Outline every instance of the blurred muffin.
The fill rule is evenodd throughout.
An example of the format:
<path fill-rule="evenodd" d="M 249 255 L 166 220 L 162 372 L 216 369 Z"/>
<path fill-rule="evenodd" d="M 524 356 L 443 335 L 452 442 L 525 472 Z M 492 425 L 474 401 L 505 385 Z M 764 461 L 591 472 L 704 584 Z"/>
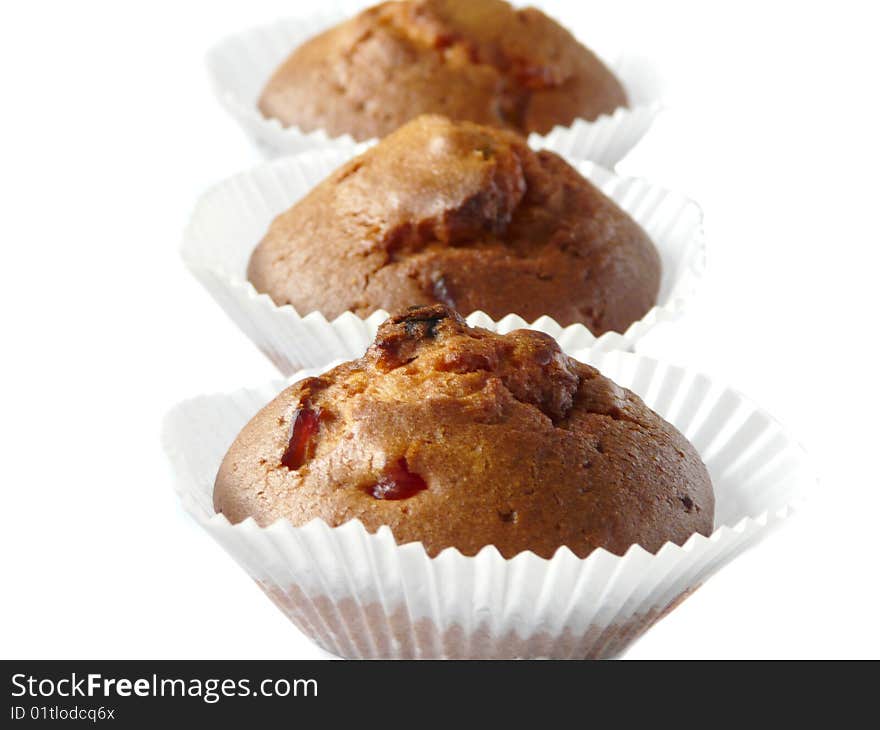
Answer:
<path fill-rule="evenodd" d="M 279 305 L 292 304 L 302 315 L 317 309 L 330 319 L 348 310 L 364 317 L 377 310 L 396 311 L 415 304 L 443 303 L 467 315 L 478 309 L 497 319 L 514 312 L 530 321 L 547 314 L 563 325 L 582 322 L 597 336 L 608 330 L 622 332 L 655 304 L 660 282 L 660 261 L 655 247 L 639 225 L 559 156 L 549 151 L 534 152 L 519 135 L 489 127 L 428 116 L 416 119 L 335 172 L 291 208 L 276 218 L 250 258 L 247 276 L 258 291 L 266 293 Z"/>
<path fill-rule="evenodd" d="M 527 549 L 546 558 L 565 545 L 581 558 L 600 547 L 621 555 L 635 542 L 653 553 L 668 541 L 681 544 L 696 531 L 707 536 L 713 529 L 714 497 L 707 470 L 689 442 L 631 392 L 614 384 L 593 368 L 564 355 L 551 337 L 523 329 L 504 336 L 468 326 L 453 310 L 437 305 L 409 310 L 386 321 L 364 357 L 292 385 L 258 413 L 242 431 L 223 460 L 215 483 L 214 508 L 235 523 L 252 516 L 263 527 L 284 518 L 299 526 L 317 517 L 334 526 L 358 518 L 370 532 L 386 524 L 399 543 L 420 541 L 431 556 L 451 546 L 469 556 L 492 544 L 507 558 Z"/>
<path fill-rule="evenodd" d="M 548 133 L 555 125 L 568 125 L 578 118 L 592 120 L 628 103 L 622 85 L 597 57 L 557 23 L 535 8 L 516 9 L 501 0 L 409 0 L 383 3 L 366 10 L 350 20 L 324 32 L 295 49 L 270 78 L 258 102 L 261 112 L 286 126 L 295 125 L 305 131 L 325 129 L 332 137 L 348 133 L 358 140 L 385 136 L 417 115 L 427 112 L 523 132 Z"/>

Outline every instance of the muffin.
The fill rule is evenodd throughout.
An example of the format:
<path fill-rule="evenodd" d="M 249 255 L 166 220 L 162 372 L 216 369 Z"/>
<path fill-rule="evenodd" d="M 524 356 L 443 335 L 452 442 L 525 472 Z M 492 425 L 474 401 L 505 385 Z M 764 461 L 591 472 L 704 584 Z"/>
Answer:
<path fill-rule="evenodd" d="M 261 112 L 286 126 L 295 125 L 306 132 L 322 128 L 333 137 L 347 133 L 359 140 L 385 136 L 418 114 L 433 113 L 522 132 L 548 133 L 555 125 L 568 125 L 578 118 L 593 120 L 628 103 L 622 85 L 597 57 L 557 23 L 535 8 L 517 10 L 501 0 L 417 0 L 383 3 L 362 12 L 354 18 L 324 32 L 298 47 L 276 70 L 264 88 L 258 103 Z"/>
<path fill-rule="evenodd" d="M 623 332 L 655 305 L 660 283 L 660 260 L 654 245 L 637 223 L 559 156 L 549 151 L 533 151 L 520 136 L 504 130 L 426 115 L 412 121 L 363 154 L 345 164 L 274 221 L 250 258 L 247 276 L 258 291 L 268 294 L 278 305 L 292 304 L 302 314 L 317 310 L 331 319 L 348 310 L 363 317 L 377 310 L 396 311 L 415 304 L 443 303 L 465 314 L 481 309 L 496 320 L 512 312 L 530 321 L 547 314 L 561 324 L 583 323 L 597 336 L 607 331 Z"/>
<path fill-rule="evenodd" d="M 619 555 L 636 543 L 653 553 L 669 540 L 680 545 L 694 533 L 711 534 L 715 501 L 708 472 L 690 443 L 632 393 L 618 386 L 591 367 L 564 355 L 551 337 L 528 329 L 501 335 L 468 326 L 452 309 L 436 305 L 413 308 L 384 322 L 364 357 L 288 387 L 245 426 L 223 460 L 214 487 L 214 508 L 235 523 L 252 516 L 262 527 L 284 518 L 299 526 L 317 517 L 334 527 L 356 518 L 371 532 L 387 524 L 398 543 L 421 542 L 430 556 L 452 546 L 468 556 L 491 544 L 507 559 L 527 549 L 547 559 L 564 545 L 583 558 L 599 547 Z"/>

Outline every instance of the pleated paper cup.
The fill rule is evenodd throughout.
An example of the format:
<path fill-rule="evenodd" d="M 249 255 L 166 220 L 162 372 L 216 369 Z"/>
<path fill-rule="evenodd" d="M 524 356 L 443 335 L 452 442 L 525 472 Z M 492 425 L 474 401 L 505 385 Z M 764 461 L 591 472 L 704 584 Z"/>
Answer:
<path fill-rule="evenodd" d="M 322 31 L 354 16 L 359 10 L 350 4 L 331 3 L 318 12 L 280 20 L 233 35 L 220 42 L 208 52 L 207 67 L 212 84 L 221 103 L 268 157 L 328 146 L 341 146 L 351 150 L 356 144 L 351 135 L 331 136 L 322 129 L 306 132 L 295 126 L 284 128 L 278 120 L 264 117 L 256 105 L 262 90 L 274 71 L 295 48 Z M 550 142 L 575 157 L 592 160 L 611 168 L 625 156 L 646 133 L 661 110 L 660 85 L 653 67 L 648 61 L 633 54 L 613 51 L 604 54 L 590 44 L 626 88 L 630 106 L 590 121 L 579 119 L 568 126 L 558 126 L 545 136 L 534 134 L 530 138 L 537 146 Z"/>
<path fill-rule="evenodd" d="M 668 542 L 654 555 L 635 545 L 621 557 L 599 549 L 583 560 L 564 547 L 548 560 L 527 551 L 507 560 L 492 546 L 469 558 L 450 548 L 431 559 L 421 543 L 396 544 L 387 526 L 369 534 L 358 520 L 334 528 L 317 519 L 299 528 L 284 520 L 260 528 L 251 518 L 234 526 L 212 510 L 213 481 L 225 452 L 246 422 L 285 386 L 284 380 L 227 395 L 204 396 L 180 404 L 166 417 L 163 440 L 176 477 L 176 487 L 187 511 L 217 540 L 301 631 L 334 655 L 352 658 L 609 658 L 621 655 L 640 635 L 733 558 L 762 540 L 785 520 L 816 481 L 804 452 L 774 420 L 743 396 L 698 373 L 630 353 L 583 350 L 576 354 L 618 383 L 633 390 L 691 440 L 709 469 L 716 494 L 715 530 L 709 538 L 695 533 L 682 547 Z"/>
<path fill-rule="evenodd" d="M 258 293 L 246 276 L 248 259 L 276 216 L 291 206 L 353 155 L 342 149 L 323 149 L 275 160 L 222 182 L 200 198 L 185 232 L 181 255 L 191 271 L 227 313 L 285 376 L 305 367 L 319 367 L 332 360 L 358 358 L 374 337 L 378 326 L 389 314 L 381 310 L 366 318 L 348 312 L 330 321 L 317 311 L 303 315 L 290 305 L 277 306 L 268 295 Z M 593 163 L 568 159 L 573 165 L 634 218 L 650 236 L 661 255 L 662 273 L 658 304 L 623 333 L 606 333 L 597 339 L 582 323 L 563 327 L 546 315 L 530 323 L 512 313 L 496 322 L 482 312 L 471 313 L 468 323 L 503 332 L 522 327 L 537 329 L 557 338 L 566 349 L 594 346 L 604 349 L 630 349 L 658 323 L 677 319 L 693 297 L 705 267 L 705 245 L 700 207 L 688 199 L 639 179 L 619 177 Z"/>

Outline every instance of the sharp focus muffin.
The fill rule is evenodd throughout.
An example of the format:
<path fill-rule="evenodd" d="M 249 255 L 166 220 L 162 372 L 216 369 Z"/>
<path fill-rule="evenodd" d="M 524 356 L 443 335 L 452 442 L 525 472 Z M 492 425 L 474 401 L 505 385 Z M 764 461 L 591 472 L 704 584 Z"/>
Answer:
<path fill-rule="evenodd" d="M 492 544 L 507 558 L 527 549 L 547 558 L 563 545 L 582 557 L 601 547 L 620 555 L 636 542 L 653 553 L 668 541 L 681 544 L 696 531 L 707 536 L 713 529 L 714 497 L 708 472 L 690 443 L 631 392 L 614 384 L 595 369 L 563 354 L 552 337 L 523 329 L 504 336 L 468 326 L 453 310 L 437 305 L 410 310 L 385 322 L 364 357 L 292 385 L 258 413 L 242 431 L 222 462 L 215 484 L 214 507 L 234 523 L 252 517 L 262 526 L 284 518 L 299 526 L 317 517 L 334 526 L 359 518 L 370 532 L 386 524 L 399 543 L 420 541 L 431 556 L 453 546 L 469 556 Z"/>
<path fill-rule="evenodd" d="M 519 135 L 467 122 L 451 122 L 441 116 L 419 117 L 336 171 L 287 211 L 276 218 L 250 258 L 247 276 L 258 291 L 266 293 L 279 305 L 291 304 L 302 314 L 318 310 L 330 319 L 348 310 L 364 317 L 378 309 L 396 311 L 411 305 L 441 303 L 467 314 L 480 309 L 496 319 L 513 312 L 530 321 L 547 314 L 563 325 L 583 322 L 596 336 L 607 331 L 622 332 L 655 305 L 660 281 L 660 260 L 653 243 L 635 221 L 559 156 L 549 151 L 533 151 Z"/>
<path fill-rule="evenodd" d="M 380 4 L 315 37 L 294 50 L 270 78 L 259 100 L 259 109 L 266 116 L 308 131 L 323 129 L 333 136 L 347 133 L 359 140 L 385 136 L 418 114 L 433 113 L 523 132 L 549 132 L 556 125 L 568 125 L 578 118 L 592 120 L 628 103 L 622 85 L 597 57 L 557 23 L 535 8 L 515 9 L 502 0 L 415 0 Z"/>

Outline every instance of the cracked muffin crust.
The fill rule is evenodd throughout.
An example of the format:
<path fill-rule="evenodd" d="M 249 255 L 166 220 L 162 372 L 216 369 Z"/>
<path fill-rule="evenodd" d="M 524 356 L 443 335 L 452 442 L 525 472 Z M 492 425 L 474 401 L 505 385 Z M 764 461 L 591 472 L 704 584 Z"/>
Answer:
<path fill-rule="evenodd" d="M 597 336 L 606 331 L 623 332 L 655 304 L 660 282 L 660 260 L 654 245 L 637 223 L 560 157 L 549 151 L 534 152 L 519 135 L 492 128 L 430 115 L 412 121 L 374 147 L 342 166 L 286 212 L 276 218 L 250 258 L 247 276 L 258 291 L 266 293 L 279 305 L 291 304 L 302 314 L 317 310 L 331 319 L 349 310 L 363 317 L 379 309 L 393 312 L 411 305 L 443 303 L 465 314 L 481 309 L 496 320 L 513 312 L 531 321 L 546 313 L 562 325 L 582 322 Z"/>
<path fill-rule="evenodd" d="M 714 497 L 708 472 L 691 444 L 636 396 L 589 367 L 563 354 L 552 337 L 524 329 L 504 336 L 467 326 L 460 316 L 442 305 L 414 308 L 385 321 L 364 357 L 288 387 L 247 424 L 224 458 L 215 483 L 214 504 L 233 524 L 252 516 L 263 527 L 283 518 L 298 526 L 318 517 L 334 527 L 357 517 L 370 532 L 388 524 L 398 544 L 419 540 L 432 556 L 451 546 L 470 556 L 492 544 L 507 558 L 527 549 L 548 558 L 563 544 L 583 558 L 599 546 L 621 555 L 635 542 L 654 553 L 668 540 L 681 545 L 694 531 L 708 536 L 713 529 Z"/>
<path fill-rule="evenodd" d="M 324 128 L 332 137 L 348 133 L 358 140 L 385 136 L 418 114 L 433 113 L 519 131 L 547 133 L 556 125 L 569 125 L 577 118 L 592 120 L 628 103 L 622 85 L 597 57 L 557 23 L 535 8 L 515 9 L 501 0 L 409 0 L 401 2 L 386 2 L 363 11 L 354 18 L 324 32 L 295 49 L 270 78 L 258 103 L 261 112 L 286 126 L 295 125 L 306 131 Z"/>

